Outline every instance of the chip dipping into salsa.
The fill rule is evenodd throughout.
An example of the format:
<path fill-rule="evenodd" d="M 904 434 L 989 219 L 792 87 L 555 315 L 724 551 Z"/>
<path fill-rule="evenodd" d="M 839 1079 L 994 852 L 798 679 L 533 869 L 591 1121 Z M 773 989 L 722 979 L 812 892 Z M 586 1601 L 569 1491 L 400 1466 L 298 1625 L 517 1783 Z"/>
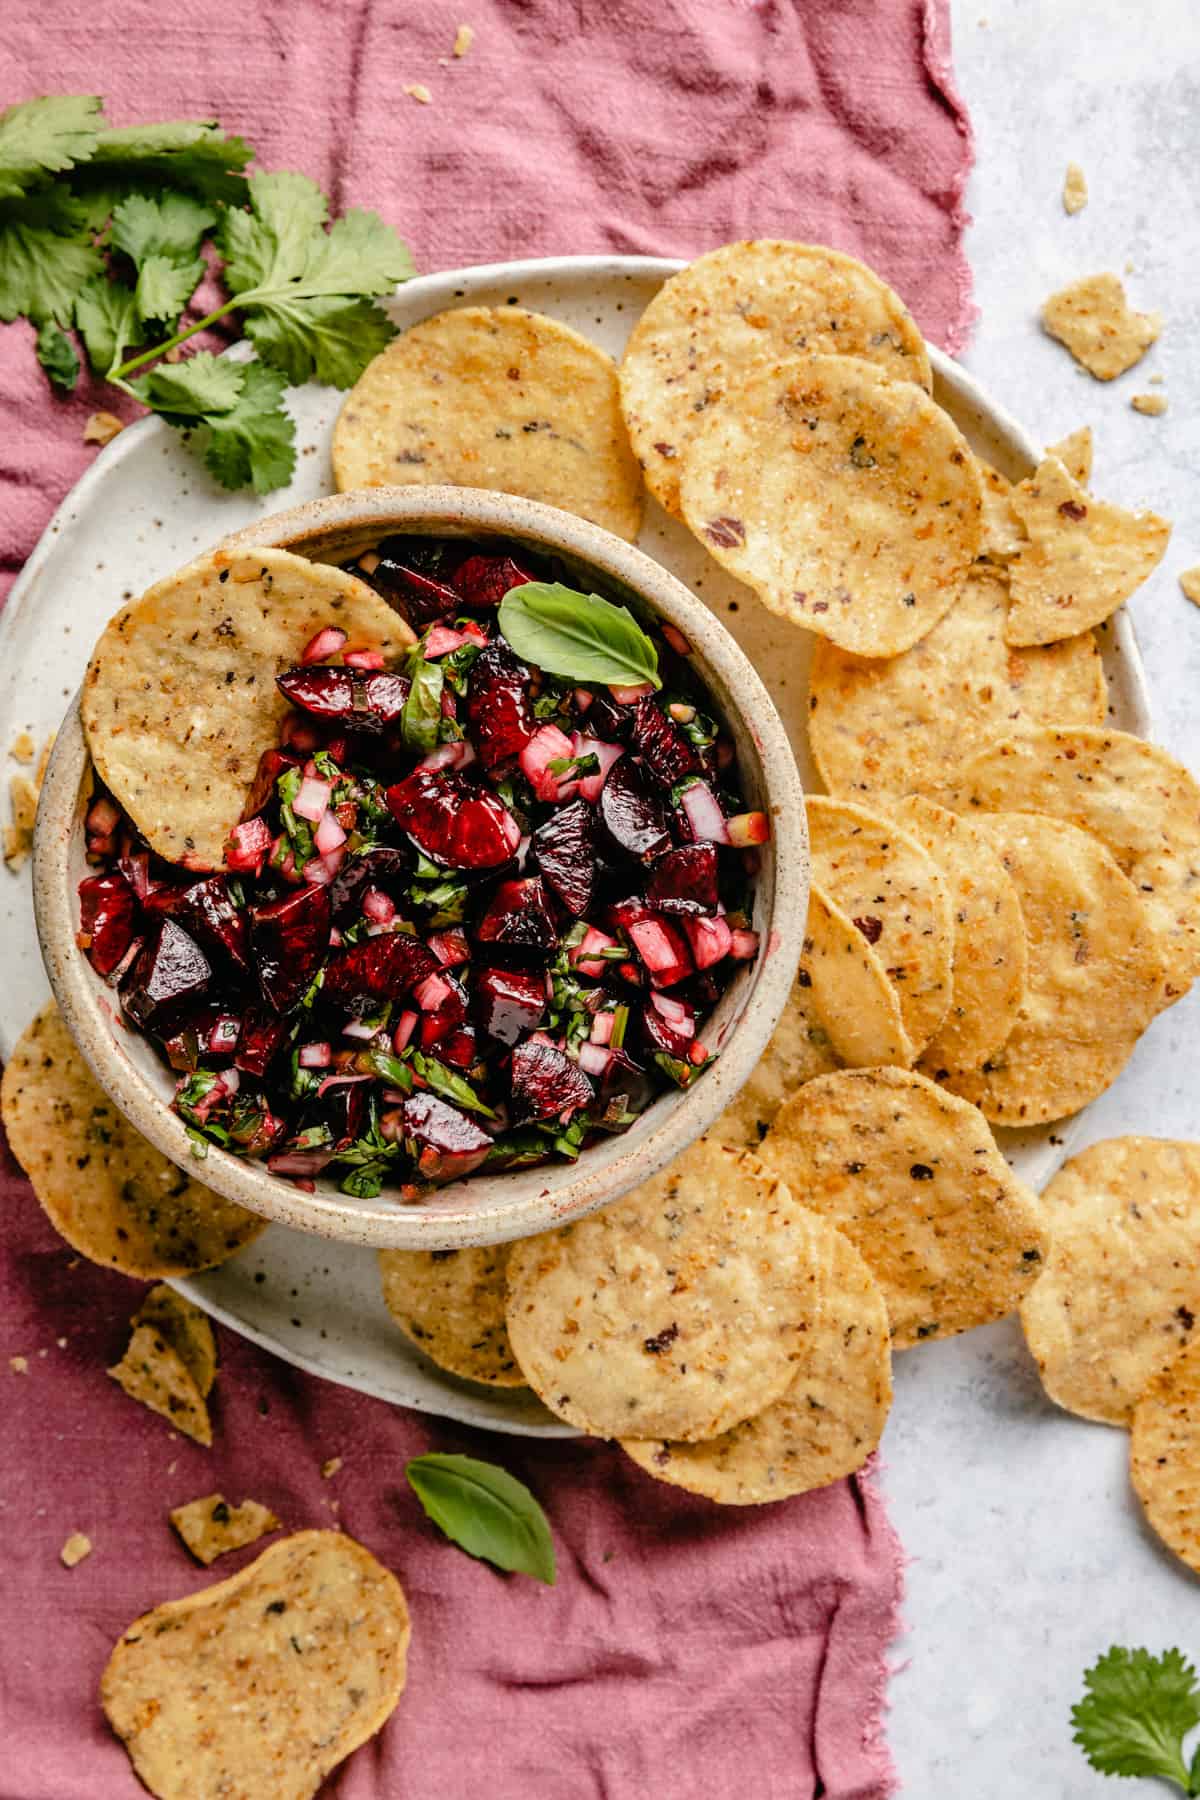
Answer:
<path fill-rule="evenodd" d="M 79 884 L 80 942 L 98 974 L 118 989 L 126 1020 L 153 1043 L 178 1076 L 173 1103 L 201 1152 L 213 1142 L 306 1186 L 328 1167 L 346 1194 L 406 1198 L 472 1173 L 578 1156 L 598 1134 L 624 1131 L 662 1090 L 689 1086 L 712 1059 L 703 1024 L 739 965 L 757 954 L 751 891 L 768 820 L 745 806 L 731 741 L 674 627 L 648 632 L 622 604 L 565 586 L 521 546 L 392 536 L 343 571 L 274 550 L 215 552 L 126 607 L 101 639 L 85 685 L 84 722 L 99 779 L 85 820 L 91 873 Z"/>

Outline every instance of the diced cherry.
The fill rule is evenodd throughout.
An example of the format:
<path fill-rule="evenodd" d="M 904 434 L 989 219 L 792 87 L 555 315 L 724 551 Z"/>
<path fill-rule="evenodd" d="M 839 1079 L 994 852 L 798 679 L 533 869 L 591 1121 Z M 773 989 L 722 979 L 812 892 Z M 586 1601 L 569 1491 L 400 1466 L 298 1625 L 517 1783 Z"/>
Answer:
<path fill-rule="evenodd" d="M 590 1105 L 594 1097 L 593 1086 L 579 1066 L 554 1045 L 534 1039 L 526 1039 L 514 1048 L 511 1061 L 511 1115 L 514 1124 L 518 1125 L 561 1116 Z"/>
<path fill-rule="evenodd" d="M 426 940 L 430 948 L 444 967 L 455 967 L 466 963 L 470 960 L 471 950 L 465 933 L 460 927 L 453 927 L 443 932 L 430 934 Z"/>
<path fill-rule="evenodd" d="M 669 850 L 656 860 L 647 879 L 646 894 L 648 904 L 665 913 L 680 915 L 715 914 L 719 903 L 717 850 L 711 842 L 696 842 Z"/>
<path fill-rule="evenodd" d="M 386 671 L 366 672 L 343 666 L 296 667 L 277 676 L 277 685 L 288 699 L 316 717 L 337 722 L 354 731 L 377 733 L 399 718 L 411 687 L 408 677 Z"/>
<path fill-rule="evenodd" d="M 250 937 L 261 990 L 266 1003 L 277 1012 L 285 1012 L 303 996 L 319 969 L 328 949 L 332 915 L 329 894 L 324 886 L 304 886 L 280 899 L 250 909 Z"/>
<path fill-rule="evenodd" d="M 254 1008 L 244 1018 L 234 1061 L 236 1067 L 244 1073 L 256 1077 L 264 1077 L 289 1036 L 289 1026 L 286 1020 L 262 1008 Z"/>
<path fill-rule="evenodd" d="M 724 917 L 717 915 L 712 917 L 684 917 L 681 922 L 697 968 L 702 970 L 712 966 L 724 959 L 730 952 L 732 944 L 732 931 Z"/>
<path fill-rule="evenodd" d="M 371 578 L 374 585 L 383 588 L 396 606 L 414 625 L 422 626 L 459 609 L 462 599 L 454 583 L 454 572 L 462 560 L 460 548 L 444 542 L 397 534 L 383 540 L 378 547 L 378 561 Z"/>
<path fill-rule="evenodd" d="M 208 990 L 212 970 L 199 945 L 176 921 L 168 917 L 161 920 L 151 931 L 122 991 L 122 1002 L 130 1018 L 142 1029 L 158 1033 L 169 1027 Z"/>
<path fill-rule="evenodd" d="M 520 755 L 538 728 L 529 701 L 530 671 L 502 641 L 491 643 L 472 664 L 468 680 L 465 708 L 466 723 L 482 765 L 488 772 L 511 765 Z"/>
<path fill-rule="evenodd" d="M 476 786 L 459 774 L 441 774 L 419 769 L 402 782 L 387 789 L 385 799 L 394 819 L 425 855 L 438 864 L 465 869 L 497 867 L 510 859 L 519 844 L 521 833 L 516 821 L 496 796 Z"/>
<path fill-rule="evenodd" d="M 134 892 L 121 872 L 86 877 L 79 885 L 80 927 L 89 959 L 97 973 L 105 977 L 112 975 L 128 952 L 136 936 L 138 909 Z"/>
<path fill-rule="evenodd" d="M 401 1109 L 403 1135 L 417 1147 L 419 1172 L 431 1181 L 442 1182 L 461 1178 L 476 1169 L 487 1155 L 492 1143 L 490 1136 L 462 1111 L 432 1093 L 420 1092 L 407 1097 Z"/>
<path fill-rule="evenodd" d="M 454 575 L 453 584 L 464 602 L 471 606 L 482 608 L 496 607 L 510 589 L 538 579 L 530 569 L 511 556 L 470 555 L 458 566 Z"/>
<path fill-rule="evenodd" d="M 598 806 L 599 816 L 610 838 L 621 851 L 639 859 L 648 860 L 663 853 L 671 844 L 665 810 L 659 797 L 650 790 L 639 767 L 626 755 L 612 765 L 600 795 Z"/>
<path fill-rule="evenodd" d="M 508 1045 L 516 1044 L 522 1035 L 537 1028 L 545 1014 L 547 999 L 544 982 L 541 976 L 522 971 L 485 967 L 478 970 L 473 983 L 473 994 L 478 1018 L 483 1030 L 498 1042 Z"/>
<path fill-rule="evenodd" d="M 699 768 L 699 761 L 693 747 L 678 726 L 666 715 L 653 698 L 645 697 L 635 705 L 631 745 L 653 777 L 662 787 L 670 789 Z"/>
<path fill-rule="evenodd" d="M 409 880 L 412 866 L 411 854 L 402 847 L 379 846 L 347 859 L 343 864 L 329 890 L 334 919 L 341 923 L 360 912 L 367 889 L 389 893 L 394 898 L 393 890 L 398 889 Z"/>
<path fill-rule="evenodd" d="M 185 921 L 207 953 L 223 956 L 239 971 L 248 970 L 250 965 L 249 933 L 245 914 L 234 905 L 227 877 L 216 874 L 191 885 L 180 895 L 179 906 Z"/>
<path fill-rule="evenodd" d="M 532 834 L 532 849 L 543 878 L 573 917 L 582 917 L 591 905 L 596 879 L 596 836 L 593 810 L 583 799 L 576 799 L 554 811 Z"/>
<path fill-rule="evenodd" d="M 327 964 L 322 991 L 324 999 L 360 1017 L 375 1011 L 381 1001 L 400 998 L 438 969 L 437 959 L 420 939 L 402 932 L 393 932 L 365 939 L 335 951 Z"/>
<path fill-rule="evenodd" d="M 540 876 L 514 879 L 500 883 L 475 929 L 475 938 L 482 944 L 546 960 L 557 945 L 558 933 Z"/>
<path fill-rule="evenodd" d="M 262 751 L 253 784 L 243 809 L 243 819 L 248 821 L 263 810 L 275 797 L 277 779 L 290 768 L 298 766 L 301 760 L 299 753 L 273 748 Z"/>

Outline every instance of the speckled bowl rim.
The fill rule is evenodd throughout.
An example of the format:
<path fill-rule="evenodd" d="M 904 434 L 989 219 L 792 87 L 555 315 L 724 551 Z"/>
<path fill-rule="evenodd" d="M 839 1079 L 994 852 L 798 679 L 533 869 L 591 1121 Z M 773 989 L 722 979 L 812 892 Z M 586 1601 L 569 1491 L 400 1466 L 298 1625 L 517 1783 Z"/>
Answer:
<path fill-rule="evenodd" d="M 757 887 L 755 921 L 762 938 L 759 955 L 721 1001 L 721 1057 L 691 1091 L 662 1096 L 628 1132 L 588 1150 L 577 1165 L 509 1172 L 446 1185 L 426 1204 L 350 1200 L 327 1183 L 311 1195 L 214 1146 L 199 1165 L 185 1128 L 137 1062 L 158 1066 L 149 1045 L 123 1026 L 113 991 L 97 977 L 75 942 L 76 885 L 82 870 L 83 787 L 91 768 L 75 698 L 58 736 L 43 785 L 34 844 L 33 887 L 35 916 L 46 972 L 69 1030 L 109 1098 L 156 1147 L 225 1196 L 267 1219 L 313 1235 L 366 1246 L 434 1250 L 513 1240 L 555 1227 L 609 1203 L 675 1158 L 716 1120 L 756 1067 L 785 1006 L 802 948 L 810 876 L 803 789 L 785 729 L 756 671 L 723 625 L 678 579 L 640 550 L 587 521 L 530 500 L 484 490 L 434 486 L 363 490 L 321 498 L 272 515 L 222 540 L 226 545 L 284 547 L 318 560 L 347 557 L 393 529 L 516 537 L 584 564 L 683 632 L 736 737 L 747 794 L 770 812 L 774 832 Z"/>

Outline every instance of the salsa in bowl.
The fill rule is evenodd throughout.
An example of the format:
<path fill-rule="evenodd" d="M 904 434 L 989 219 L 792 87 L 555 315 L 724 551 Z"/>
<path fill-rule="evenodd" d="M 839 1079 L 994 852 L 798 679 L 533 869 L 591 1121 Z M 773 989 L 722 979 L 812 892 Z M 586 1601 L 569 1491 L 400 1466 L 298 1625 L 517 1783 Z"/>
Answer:
<path fill-rule="evenodd" d="M 111 710 L 85 690 L 83 711 L 100 781 L 79 770 L 75 854 L 73 995 L 85 971 L 91 1026 L 103 1019 L 100 1055 L 63 1005 L 103 1081 L 109 1045 L 153 1078 L 156 1125 L 204 1161 L 207 1182 L 304 1228 L 418 1247 L 518 1236 L 617 1196 L 711 1122 L 756 1061 L 794 974 L 805 895 L 802 803 L 796 785 L 790 813 L 764 779 L 764 749 L 796 780 L 770 702 L 735 710 L 723 661 L 758 688 L 740 654 L 699 603 L 641 555 L 593 528 L 527 502 L 454 490 L 449 518 L 413 494 L 345 496 L 298 511 L 330 560 L 308 565 L 312 581 L 351 583 L 353 605 L 329 608 L 289 660 L 270 668 L 272 727 L 250 777 L 236 719 L 187 761 L 178 800 L 129 785 L 130 698 L 123 668 Z M 201 828 L 173 837 L 236 756 L 244 799 L 216 854 Z M 280 594 L 279 551 L 226 546 L 241 609 L 258 606 L 263 575 Z M 397 643 L 359 642 L 358 589 L 378 597 Z M 629 577 L 641 564 L 670 592 L 670 612 Z M 749 1061 L 722 1080 L 750 1022 L 760 1040 Z M 776 905 L 781 862 L 793 875 L 784 929 Z M 349 525 L 332 548 L 320 533 L 335 508 Z M 245 646 L 236 608 L 224 643 Z M 413 517 L 388 519 L 386 500 Z"/>

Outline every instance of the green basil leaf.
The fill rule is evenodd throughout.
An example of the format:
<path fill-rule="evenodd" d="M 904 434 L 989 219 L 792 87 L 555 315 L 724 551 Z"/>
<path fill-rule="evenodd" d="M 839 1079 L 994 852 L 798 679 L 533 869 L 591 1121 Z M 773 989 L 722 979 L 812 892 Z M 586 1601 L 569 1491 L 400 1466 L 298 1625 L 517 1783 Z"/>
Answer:
<path fill-rule="evenodd" d="M 441 700 L 444 677 L 439 664 L 421 658 L 410 661 L 411 688 L 402 708 L 401 723 L 403 741 L 407 748 L 428 753 L 436 748 L 441 720 Z"/>
<path fill-rule="evenodd" d="M 458 1454 L 430 1453 L 409 1461 L 404 1472 L 426 1513 L 450 1539 L 476 1558 L 487 1560 L 503 1570 L 527 1574 L 549 1585 L 555 1585 L 556 1573 L 553 1543 L 546 1515 L 528 1488 L 505 1470 L 493 1464 Z"/>
<path fill-rule="evenodd" d="M 558 583 L 530 582 L 509 590 L 500 603 L 498 620 L 501 633 L 519 657 L 549 673 L 579 682 L 594 681 L 615 686 L 636 686 L 646 682 L 661 688 L 656 647 L 627 609 L 593 594 L 584 594 Z"/>
<path fill-rule="evenodd" d="M 469 1111 L 491 1118 L 496 1116 L 494 1110 L 481 1101 L 470 1084 L 437 1059 L 412 1051 L 411 1056 L 412 1066 L 416 1074 L 422 1078 L 433 1092 Z"/>

